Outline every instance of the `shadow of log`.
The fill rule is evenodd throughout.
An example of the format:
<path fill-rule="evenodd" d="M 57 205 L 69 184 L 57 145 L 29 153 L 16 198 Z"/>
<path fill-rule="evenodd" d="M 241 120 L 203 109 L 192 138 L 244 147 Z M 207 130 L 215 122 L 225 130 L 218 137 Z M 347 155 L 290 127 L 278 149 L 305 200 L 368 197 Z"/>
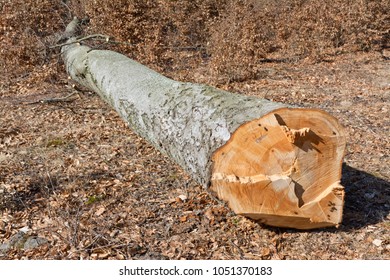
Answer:
<path fill-rule="evenodd" d="M 345 188 L 345 199 L 343 221 L 339 229 L 347 231 L 353 229 L 357 229 L 378 223 L 386 219 L 390 212 L 390 183 L 387 181 L 365 172 L 354 168 L 344 164 L 341 183 Z"/>

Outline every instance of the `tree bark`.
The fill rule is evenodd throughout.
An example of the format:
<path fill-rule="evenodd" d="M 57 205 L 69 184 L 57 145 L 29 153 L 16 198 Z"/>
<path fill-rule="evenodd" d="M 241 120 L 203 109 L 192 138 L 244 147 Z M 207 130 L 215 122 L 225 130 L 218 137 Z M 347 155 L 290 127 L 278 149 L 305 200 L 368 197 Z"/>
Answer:
<path fill-rule="evenodd" d="M 133 130 L 159 150 L 177 163 L 199 183 L 215 192 L 218 197 L 228 202 L 233 211 L 269 225 L 305 229 L 340 225 L 344 199 L 344 190 L 340 184 L 341 168 L 345 145 L 345 138 L 343 129 L 333 117 L 322 111 L 315 109 L 290 108 L 287 105 L 253 97 L 231 93 L 205 85 L 174 81 L 116 52 L 104 50 L 95 50 L 77 43 L 62 46 L 62 53 L 67 71 L 74 80 L 97 93 L 117 111 Z M 76 38 L 69 38 L 69 44 Z"/>

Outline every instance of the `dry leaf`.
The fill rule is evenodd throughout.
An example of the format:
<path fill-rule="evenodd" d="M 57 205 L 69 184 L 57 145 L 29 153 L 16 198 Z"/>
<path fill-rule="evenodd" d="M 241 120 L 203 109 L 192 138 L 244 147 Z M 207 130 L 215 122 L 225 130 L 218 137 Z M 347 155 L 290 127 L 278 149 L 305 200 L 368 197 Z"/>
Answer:
<path fill-rule="evenodd" d="M 95 213 L 96 216 L 98 216 L 102 215 L 105 211 L 105 207 L 103 206 L 99 208 Z"/>

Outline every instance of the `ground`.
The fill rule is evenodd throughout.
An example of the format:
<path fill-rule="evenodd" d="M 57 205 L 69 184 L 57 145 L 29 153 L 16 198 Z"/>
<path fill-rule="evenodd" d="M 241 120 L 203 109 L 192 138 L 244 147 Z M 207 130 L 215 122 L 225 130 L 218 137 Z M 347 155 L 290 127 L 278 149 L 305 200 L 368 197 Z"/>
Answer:
<path fill-rule="evenodd" d="M 389 1 L 297 0 L 260 1 L 256 0 L 131 1 L 13 0 L 0 3 L 0 259 L 390 259 L 390 64 Z M 114 111 L 95 94 L 74 84 L 67 76 L 57 46 L 61 35 L 74 15 L 84 19 L 81 35 L 104 34 L 110 38 L 85 42 L 98 48 L 118 51 L 176 80 L 203 83 L 242 94 L 256 96 L 297 106 L 323 109 L 338 119 L 347 132 L 347 145 L 341 180 L 346 192 L 343 221 L 340 227 L 305 231 L 268 227 L 234 213 L 222 202 L 196 183 L 167 157 L 161 154 L 130 130 Z"/>
<path fill-rule="evenodd" d="M 43 245 L 30 249 L 23 249 L 23 244 L 0 252 L 1 259 L 390 259 L 390 79 L 390 62 L 383 53 L 374 51 L 340 55 L 331 60 L 315 63 L 263 62 L 256 78 L 217 85 L 223 89 L 303 107 L 320 108 L 335 116 L 347 131 L 347 149 L 344 160 L 342 179 L 346 192 L 343 223 L 340 227 L 305 231 L 268 227 L 231 212 L 229 207 L 198 185 L 168 158 L 161 154 L 132 132 L 113 110 L 94 93 L 74 85 L 68 78 L 61 62 L 55 62 L 55 66 L 38 65 L 25 74 L 13 78 L 0 92 L 0 243 L 5 244 L 22 229 L 29 235 L 43 238 Z M 187 78 L 192 81 L 208 83 L 200 67 Z M 176 76 L 173 72 L 164 74 Z"/>

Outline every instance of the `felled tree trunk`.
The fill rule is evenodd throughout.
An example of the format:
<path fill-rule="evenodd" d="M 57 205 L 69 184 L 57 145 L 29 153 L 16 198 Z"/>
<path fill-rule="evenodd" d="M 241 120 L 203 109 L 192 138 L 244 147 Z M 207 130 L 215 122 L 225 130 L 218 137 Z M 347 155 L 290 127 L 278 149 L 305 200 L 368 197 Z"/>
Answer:
<path fill-rule="evenodd" d="M 204 85 L 174 81 L 118 53 L 105 50 L 94 50 L 77 42 L 62 47 L 62 53 L 67 71 L 74 80 L 97 93 L 117 111 L 133 130 L 159 150 L 177 163 L 199 183 L 215 192 L 218 197 L 228 202 L 233 211 L 269 225 L 305 229 L 339 225 L 342 218 L 344 195 L 343 187 L 339 183 L 345 143 L 344 131 L 335 119 L 326 113 L 316 109 L 290 108 L 286 105 L 243 95 L 235 94 Z M 73 38 L 69 38 L 68 42 L 72 42 Z"/>

